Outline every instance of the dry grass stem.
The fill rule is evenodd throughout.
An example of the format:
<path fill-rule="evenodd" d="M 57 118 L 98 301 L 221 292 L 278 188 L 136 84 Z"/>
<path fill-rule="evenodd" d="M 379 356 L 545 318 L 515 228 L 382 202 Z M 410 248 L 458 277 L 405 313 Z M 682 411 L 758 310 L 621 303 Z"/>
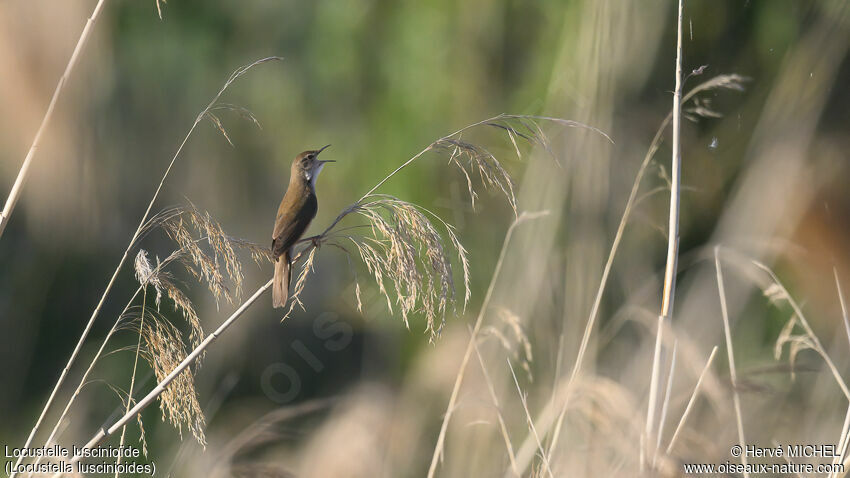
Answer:
<path fill-rule="evenodd" d="M 501 434 L 503 438 L 513 474 L 517 477 L 521 476 L 517 466 L 514 450 L 510 440 L 510 437 L 503 416 L 502 411 L 495 389 L 491 380 L 484 361 L 479 349 L 477 342 L 472 342 L 490 395 L 499 424 Z M 473 331 L 470 328 L 470 333 Z"/>
<path fill-rule="evenodd" d="M 718 347 L 714 346 L 704 367 L 698 379 L 684 412 L 681 417 L 666 450 L 666 454 L 670 455 L 684 426 L 685 423 L 691 412 L 705 377 L 708 372 L 715 357 Z"/>
<path fill-rule="evenodd" d="M 660 449 L 663 432 L 668 410 L 669 402 L 671 397 L 673 381 L 675 376 L 677 351 L 678 341 L 674 341 L 669 368 L 667 384 L 663 403 L 656 436 L 656 450 Z"/>
<path fill-rule="evenodd" d="M 138 336 L 134 357 L 133 366 L 131 374 L 131 379 L 129 388 L 124 399 L 125 403 L 125 413 L 129 410 L 133 402 L 133 395 L 138 367 L 139 359 L 142 352 L 142 335 L 141 332 Z M 145 328 L 144 320 L 147 301 L 147 289 L 144 285 L 143 279 L 139 278 L 139 259 L 137 255 L 136 266 L 137 281 L 139 279 L 143 286 L 143 293 L 140 317 L 140 329 Z M 122 428 L 119 443 L 119 447 L 124 446 L 126 431 L 126 425 Z M 149 272 L 150 264 L 142 264 L 142 267 L 147 266 L 147 270 L 141 272 Z M 120 455 L 115 463 L 119 464 L 122 461 Z M 119 474 L 117 470 L 114 477 L 118 478 Z M 152 271 L 146 275 L 151 276 Z"/>
<path fill-rule="evenodd" d="M 522 390 L 519 384 L 515 372 L 508 358 L 507 363 L 523 406 L 528 426 L 537 443 L 538 450 L 546 471 L 550 478 L 554 478 L 549 459 L 547 454 L 543 447 L 540 437 L 535 427 L 534 422 L 528 407 L 526 395 Z"/>
<path fill-rule="evenodd" d="M 156 0 L 155 2 L 159 19 L 162 20 L 162 11 L 161 4 L 163 4 L 167 3 L 167 0 Z"/>
<path fill-rule="evenodd" d="M 739 445 L 743 448 L 747 447 L 744 432 L 737 376 L 735 365 L 730 326 L 722 269 L 720 259 L 720 250 L 718 245 L 714 251 L 717 282 L 722 314 L 729 366 L 733 400 L 736 418 L 736 423 L 739 441 Z M 741 453 L 741 461 L 746 467 L 747 463 L 746 453 Z M 749 473 L 745 469 L 744 475 L 749 477 Z"/>
<path fill-rule="evenodd" d="M 843 293 L 837 269 L 834 266 L 833 270 L 837 293 L 842 313 L 842 316 L 848 338 L 848 342 L 850 342 L 850 315 L 848 315 L 848 310 Z"/>
<path fill-rule="evenodd" d="M 659 378 L 661 363 L 663 322 L 672 320 L 673 303 L 675 296 L 677 267 L 679 256 L 679 230 L 681 171 L 681 126 L 683 78 L 682 71 L 682 32 L 683 0 L 678 0 L 676 65 L 675 66 L 675 88 L 673 96 L 672 119 L 672 148 L 670 191 L 670 205 L 667 235 L 668 242 L 662 298 L 662 304 L 653 363 L 650 378 L 650 385 L 646 426 L 647 440 L 651 439 L 654 432 L 655 422 L 654 418 L 657 407 L 657 399 L 660 385 Z M 656 448 L 653 452 L 653 464 L 655 461 Z M 644 453 L 643 447 L 640 453 Z"/>
<path fill-rule="evenodd" d="M 848 438 L 850 438 L 850 403 L 849 403 L 839 439 L 839 456 L 834 459 L 832 463 L 836 464 L 841 463 L 842 458 L 846 455 L 848 447 Z M 848 312 L 839 277 L 837 267 L 833 267 L 833 270 L 837 293 L 842 313 L 842 316 L 848 338 L 848 342 L 850 342 L 850 317 L 848 317 Z"/>
<path fill-rule="evenodd" d="M 517 137 L 533 145 L 539 145 L 551 153 L 549 142 L 539 123 L 548 122 L 568 127 L 582 128 L 597 133 L 613 143 L 607 134 L 598 129 L 580 122 L 543 116 L 501 114 L 466 126 L 435 141 L 394 170 L 365 194 L 358 202 L 365 200 L 392 177 L 425 154 L 432 151 L 450 154 L 449 162 L 460 168 L 467 181 L 470 196 L 473 203 L 477 195 L 472 187 L 471 172 L 477 172 L 485 185 L 499 189 L 506 195 L 516 214 L 516 201 L 511 180 L 495 156 L 484 148 L 462 140 L 463 133 L 482 126 L 487 126 L 505 131 L 516 151 L 518 158 L 522 156 L 517 143 Z M 335 222 L 328 229 L 333 227 Z"/>
<path fill-rule="evenodd" d="M 105 4 L 105 0 L 98 0 L 80 35 L 73 52 L 55 88 L 47 109 L 13 185 L 0 216 L 0 236 L 1 238 L 19 198 L 28 175 L 31 163 L 40 145 L 42 137 L 52 119 L 56 104 L 67 83 L 74 68 L 78 61 L 92 31 L 94 24 L 99 17 Z M 32 436 L 27 443 L 31 443 Z"/>

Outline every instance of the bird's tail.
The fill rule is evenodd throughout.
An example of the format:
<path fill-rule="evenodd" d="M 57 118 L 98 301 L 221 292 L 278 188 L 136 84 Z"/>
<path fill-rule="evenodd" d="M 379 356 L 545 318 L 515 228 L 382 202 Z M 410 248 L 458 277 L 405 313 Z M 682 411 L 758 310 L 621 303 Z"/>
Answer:
<path fill-rule="evenodd" d="M 273 283 L 273 306 L 276 308 L 284 307 L 288 299 L 291 279 L 291 260 L 290 251 L 288 250 L 278 257 L 275 263 L 275 267 Z"/>

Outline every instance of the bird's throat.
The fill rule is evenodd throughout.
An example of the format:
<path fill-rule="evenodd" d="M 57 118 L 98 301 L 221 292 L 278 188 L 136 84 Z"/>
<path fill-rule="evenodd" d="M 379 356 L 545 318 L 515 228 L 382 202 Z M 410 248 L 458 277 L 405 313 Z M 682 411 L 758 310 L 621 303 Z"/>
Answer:
<path fill-rule="evenodd" d="M 318 177 L 325 164 L 321 162 L 315 166 L 311 171 L 307 173 L 307 179 L 309 186 L 312 191 L 315 191 L 315 184 Z"/>

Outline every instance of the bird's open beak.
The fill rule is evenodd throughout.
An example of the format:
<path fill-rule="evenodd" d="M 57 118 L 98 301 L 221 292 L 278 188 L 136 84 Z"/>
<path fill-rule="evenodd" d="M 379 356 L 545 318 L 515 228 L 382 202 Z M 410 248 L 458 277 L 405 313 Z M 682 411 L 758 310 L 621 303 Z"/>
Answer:
<path fill-rule="evenodd" d="M 337 162 L 334 160 L 317 160 L 316 165 L 317 163 L 317 167 L 321 167 L 323 164 L 331 162 Z M 332 145 L 329 144 L 319 149 L 316 154 L 318 157 L 318 153 L 319 154 L 326 149 Z"/>

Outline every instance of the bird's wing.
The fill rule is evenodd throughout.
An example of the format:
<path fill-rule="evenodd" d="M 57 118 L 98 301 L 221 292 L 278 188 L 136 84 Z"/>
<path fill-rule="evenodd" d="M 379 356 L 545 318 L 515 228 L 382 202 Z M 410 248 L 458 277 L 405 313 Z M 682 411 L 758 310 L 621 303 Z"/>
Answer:
<path fill-rule="evenodd" d="M 273 235 L 272 252 L 275 259 L 295 244 L 302 236 L 315 216 L 318 208 L 317 201 L 315 195 L 309 193 L 302 204 L 281 204 L 275 224 Z"/>

